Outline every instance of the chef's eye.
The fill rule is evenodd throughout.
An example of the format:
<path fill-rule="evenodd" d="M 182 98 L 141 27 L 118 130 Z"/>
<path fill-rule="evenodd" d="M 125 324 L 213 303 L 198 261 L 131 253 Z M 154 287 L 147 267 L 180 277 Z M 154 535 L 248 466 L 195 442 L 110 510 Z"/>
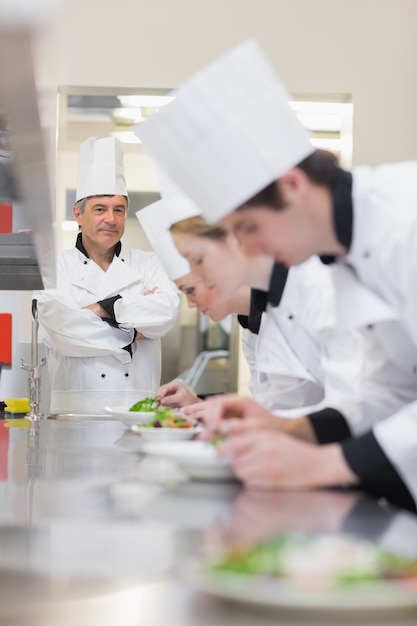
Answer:
<path fill-rule="evenodd" d="M 244 224 L 240 224 L 236 226 L 235 231 L 236 235 L 242 234 L 249 235 L 256 232 L 258 229 L 258 225 L 254 222 L 249 222 Z"/>
<path fill-rule="evenodd" d="M 194 262 L 196 266 L 198 266 L 202 264 L 203 260 L 203 258 L 201 257 L 197 259 Z"/>
<path fill-rule="evenodd" d="M 184 290 L 184 294 L 188 297 L 190 297 L 194 296 L 195 292 L 195 288 L 193 287 L 189 287 L 191 288 L 187 288 Z"/>
<path fill-rule="evenodd" d="M 124 216 L 125 214 L 125 209 L 123 208 L 119 208 L 121 209 L 115 209 L 115 213 L 117 213 L 119 215 Z"/>

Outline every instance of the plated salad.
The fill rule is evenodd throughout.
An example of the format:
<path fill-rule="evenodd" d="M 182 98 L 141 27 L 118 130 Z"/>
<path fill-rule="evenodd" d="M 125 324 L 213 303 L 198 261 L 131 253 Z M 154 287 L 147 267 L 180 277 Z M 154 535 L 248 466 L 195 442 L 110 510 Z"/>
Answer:
<path fill-rule="evenodd" d="M 157 395 L 152 397 L 147 397 L 137 402 L 129 408 L 129 411 L 134 412 L 152 412 L 160 408 L 159 399 Z"/>
<path fill-rule="evenodd" d="M 251 577 L 285 580 L 305 589 L 311 590 L 385 580 L 405 580 L 417 587 L 417 560 L 412 559 L 385 551 L 372 542 L 345 536 L 312 535 L 293 533 L 283 533 L 248 549 L 234 549 L 211 562 L 208 569 L 211 574 L 237 574 Z"/>
<path fill-rule="evenodd" d="M 158 396 L 153 397 L 148 397 L 134 404 L 128 411 L 139 412 L 152 413 L 152 415 L 148 421 L 140 424 L 140 428 L 191 428 L 191 424 L 186 420 L 178 416 L 172 408 L 160 406 Z"/>

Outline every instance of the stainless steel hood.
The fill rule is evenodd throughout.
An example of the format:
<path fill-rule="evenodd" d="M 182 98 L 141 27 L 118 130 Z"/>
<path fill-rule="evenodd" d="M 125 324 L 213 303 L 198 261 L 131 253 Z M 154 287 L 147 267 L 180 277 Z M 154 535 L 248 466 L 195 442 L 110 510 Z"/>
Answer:
<path fill-rule="evenodd" d="M 0 29 L 0 111 L 6 115 L 10 123 L 11 161 L 3 160 L 0 175 L 0 200 L 18 201 L 20 210 L 24 212 L 30 233 L 20 233 L 4 234 L 0 235 L 0 289 L 30 290 L 45 287 L 54 287 L 56 282 L 54 221 L 48 175 L 46 155 L 38 107 L 38 101 L 34 76 L 31 45 L 32 35 L 30 27 L 11 27 L 2 25 Z"/>
<path fill-rule="evenodd" d="M 0 288 L 3 290 L 24 290 L 43 289 L 43 283 L 37 259 L 34 242 L 31 233 L 14 233 L 10 234 L 0 234 Z"/>

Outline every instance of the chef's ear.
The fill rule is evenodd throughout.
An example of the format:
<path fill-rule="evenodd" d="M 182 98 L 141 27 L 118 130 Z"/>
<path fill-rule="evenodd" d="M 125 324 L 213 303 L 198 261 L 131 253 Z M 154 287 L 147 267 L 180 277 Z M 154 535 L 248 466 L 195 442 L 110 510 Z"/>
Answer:
<path fill-rule="evenodd" d="M 75 205 L 72 207 L 72 211 L 73 215 L 79 226 L 80 228 L 81 226 L 81 215 L 82 215 L 77 205 Z"/>
<path fill-rule="evenodd" d="M 300 194 L 304 194 L 310 183 L 309 179 L 302 169 L 295 167 L 279 177 L 279 186 L 282 196 L 285 200 L 285 202 L 291 203 L 291 201 L 300 197 Z"/>

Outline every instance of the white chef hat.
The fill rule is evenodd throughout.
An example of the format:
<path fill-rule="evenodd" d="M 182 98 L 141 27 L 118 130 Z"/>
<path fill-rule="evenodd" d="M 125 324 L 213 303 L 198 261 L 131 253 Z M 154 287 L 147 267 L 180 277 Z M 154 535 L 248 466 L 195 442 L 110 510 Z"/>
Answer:
<path fill-rule="evenodd" d="M 178 251 L 173 241 L 169 228 L 173 222 L 171 220 L 171 215 L 162 199 L 136 212 L 137 217 L 151 245 L 170 279 L 175 280 L 190 273 L 190 267 L 188 262 Z"/>
<path fill-rule="evenodd" d="M 201 210 L 178 186 L 169 176 L 164 169 L 157 165 L 157 175 L 159 184 L 160 192 L 164 202 L 164 209 L 167 215 L 168 227 L 177 222 L 203 214 Z"/>
<path fill-rule="evenodd" d="M 81 144 L 79 154 L 79 163 L 76 196 L 76 201 L 90 196 L 101 195 L 119 195 L 128 196 L 124 171 L 124 162 L 122 146 L 119 140 L 114 137 L 99 138 L 95 137 L 90 137 Z"/>
<path fill-rule="evenodd" d="M 136 132 L 146 149 L 190 198 L 195 201 L 209 221 L 216 221 L 232 211 L 305 158 L 314 151 L 308 134 L 288 104 L 289 94 L 255 40 L 248 40 L 213 62 L 185 83 L 176 93 L 175 99 L 137 128 Z"/>

